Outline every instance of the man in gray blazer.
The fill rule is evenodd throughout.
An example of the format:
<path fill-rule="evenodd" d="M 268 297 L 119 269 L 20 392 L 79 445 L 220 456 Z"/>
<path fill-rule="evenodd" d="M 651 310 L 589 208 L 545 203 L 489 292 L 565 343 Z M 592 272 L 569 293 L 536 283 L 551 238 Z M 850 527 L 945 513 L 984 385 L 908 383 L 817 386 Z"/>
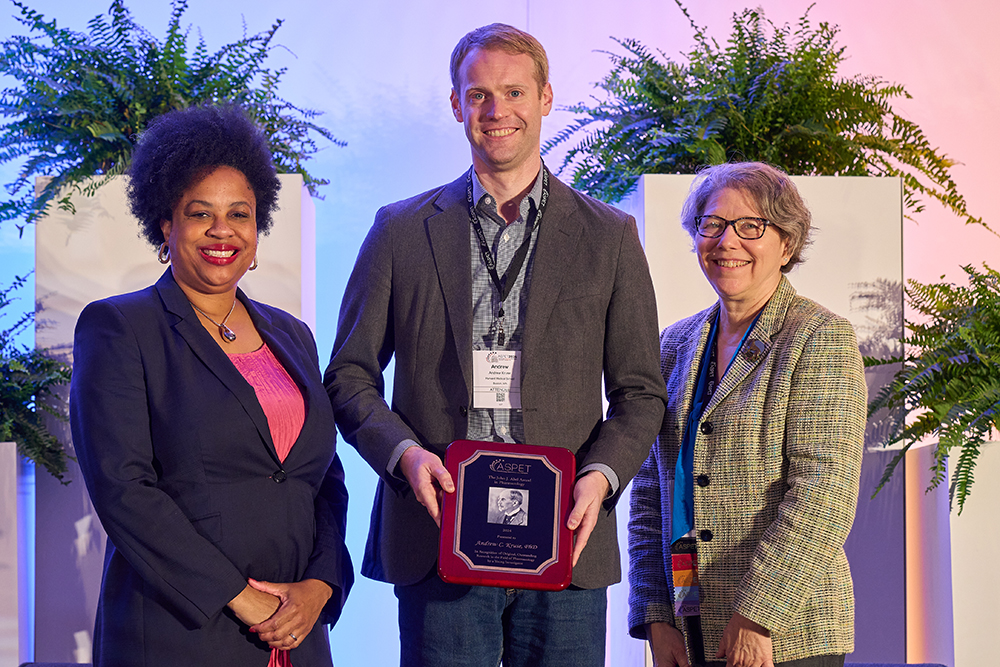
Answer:
<path fill-rule="evenodd" d="M 469 666 L 604 665 L 606 587 L 621 580 L 614 508 L 621 493 L 645 459 L 662 420 L 665 390 L 659 371 L 656 308 L 650 277 L 633 218 L 564 186 L 545 169 L 540 156 L 540 122 L 553 106 L 546 54 L 534 37 L 509 26 L 496 23 L 468 33 L 453 51 L 451 106 L 470 143 L 473 167 L 454 182 L 381 209 L 360 252 L 344 297 L 332 359 L 324 378 L 341 432 L 380 476 L 362 571 L 368 577 L 396 584 L 403 665 Z M 545 592 L 444 584 L 435 573 L 443 493 L 454 493 L 454 482 L 442 463 L 445 447 L 456 439 L 488 440 L 563 447 L 575 452 L 578 469 L 568 527 L 575 532 L 573 584 L 562 592 Z M 514 361 L 505 392 L 489 386 L 483 367 L 499 353 Z M 391 408 L 384 400 L 383 369 L 396 356 Z M 602 379 L 609 406 L 605 420 L 602 407 Z"/>

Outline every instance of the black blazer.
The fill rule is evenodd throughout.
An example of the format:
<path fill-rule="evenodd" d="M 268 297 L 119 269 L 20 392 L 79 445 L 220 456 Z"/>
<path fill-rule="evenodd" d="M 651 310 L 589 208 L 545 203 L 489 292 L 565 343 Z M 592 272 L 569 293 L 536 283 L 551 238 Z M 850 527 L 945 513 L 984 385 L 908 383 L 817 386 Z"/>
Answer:
<path fill-rule="evenodd" d="M 335 623 L 354 577 L 344 540 L 347 499 L 330 404 L 320 380 L 315 343 L 307 326 L 283 311 L 254 302 L 238 292 L 262 338 L 302 390 L 308 412 L 301 433 L 283 464 L 278 460 L 263 411 L 252 388 L 205 330 L 168 269 L 153 287 L 91 303 L 82 312 L 76 327 L 70 409 L 74 445 L 94 506 L 109 537 L 94 639 L 94 665 L 223 666 L 267 665 L 269 650 L 224 606 L 245 587 L 248 577 L 282 583 L 317 577 L 335 588 L 319 622 Z M 331 664 L 328 633 L 319 626 L 290 655 L 296 667 Z"/>

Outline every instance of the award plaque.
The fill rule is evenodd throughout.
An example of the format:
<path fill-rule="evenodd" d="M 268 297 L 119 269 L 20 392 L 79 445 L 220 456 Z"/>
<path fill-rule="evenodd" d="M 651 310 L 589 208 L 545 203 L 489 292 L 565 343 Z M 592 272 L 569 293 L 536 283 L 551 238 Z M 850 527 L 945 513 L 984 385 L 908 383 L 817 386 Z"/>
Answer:
<path fill-rule="evenodd" d="M 459 584 L 545 590 L 562 590 L 568 586 L 572 577 L 571 559 L 573 535 L 566 525 L 571 505 L 576 463 L 574 455 L 564 448 L 480 441 L 458 440 L 448 446 L 445 463 L 456 484 L 456 492 L 444 496 L 438 571 L 443 581 Z"/>

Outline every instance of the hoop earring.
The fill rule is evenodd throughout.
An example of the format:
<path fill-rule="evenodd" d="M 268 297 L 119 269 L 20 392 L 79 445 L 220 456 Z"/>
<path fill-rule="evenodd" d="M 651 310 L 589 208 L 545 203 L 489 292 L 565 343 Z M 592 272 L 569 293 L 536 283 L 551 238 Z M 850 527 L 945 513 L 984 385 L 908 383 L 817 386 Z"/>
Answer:
<path fill-rule="evenodd" d="M 258 267 L 258 259 L 256 255 L 255 256 L 251 265 L 248 270 L 253 271 L 257 269 Z"/>
<path fill-rule="evenodd" d="M 170 257 L 169 248 L 168 244 L 165 242 L 160 245 L 157 255 L 158 261 L 162 264 L 168 264 L 170 261 Z"/>

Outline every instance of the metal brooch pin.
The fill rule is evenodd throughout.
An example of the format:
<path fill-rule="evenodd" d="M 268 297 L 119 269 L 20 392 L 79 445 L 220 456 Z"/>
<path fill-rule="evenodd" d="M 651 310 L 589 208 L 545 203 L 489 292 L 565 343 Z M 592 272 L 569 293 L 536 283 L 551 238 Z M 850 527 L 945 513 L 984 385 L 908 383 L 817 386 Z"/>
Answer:
<path fill-rule="evenodd" d="M 757 340 L 751 340 L 745 345 L 742 353 L 745 359 L 752 363 L 759 361 L 768 352 L 768 346 L 765 342 Z"/>

